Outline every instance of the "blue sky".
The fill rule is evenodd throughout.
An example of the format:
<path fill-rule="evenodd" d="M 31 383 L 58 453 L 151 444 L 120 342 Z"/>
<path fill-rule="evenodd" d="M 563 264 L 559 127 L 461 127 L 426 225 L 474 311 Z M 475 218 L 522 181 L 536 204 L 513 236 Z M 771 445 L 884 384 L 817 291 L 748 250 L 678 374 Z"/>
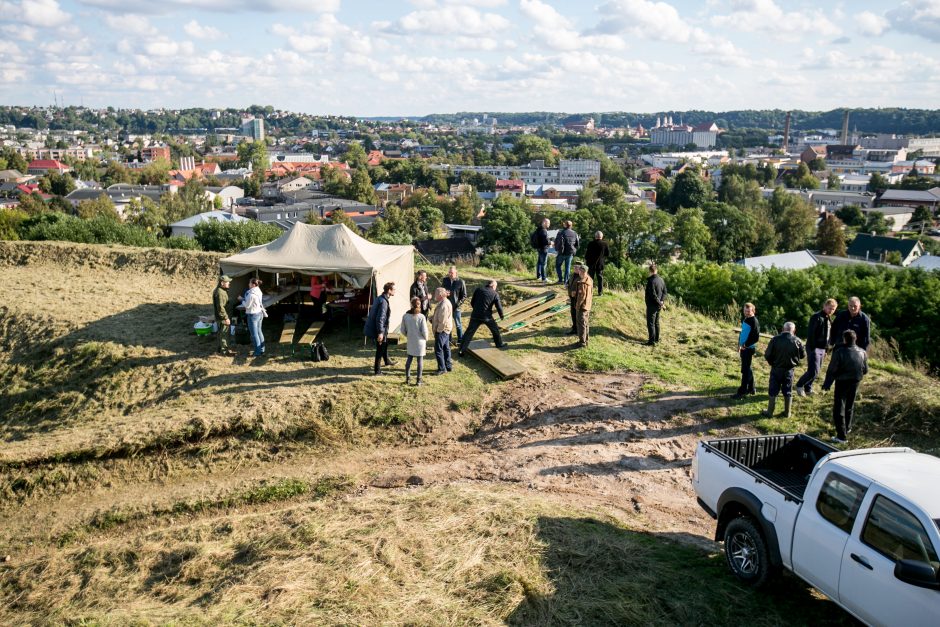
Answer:
<path fill-rule="evenodd" d="M 658 111 L 695 109 L 887 107 L 940 107 L 940 0 L 809 2 L 795 0 L 421 0 L 0 0 L 0 104 L 52 104 L 54 90 L 65 104 L 126 107 L 238 107 L 258 103 L 307 113 L 371 116 L 466 111 Z"/>

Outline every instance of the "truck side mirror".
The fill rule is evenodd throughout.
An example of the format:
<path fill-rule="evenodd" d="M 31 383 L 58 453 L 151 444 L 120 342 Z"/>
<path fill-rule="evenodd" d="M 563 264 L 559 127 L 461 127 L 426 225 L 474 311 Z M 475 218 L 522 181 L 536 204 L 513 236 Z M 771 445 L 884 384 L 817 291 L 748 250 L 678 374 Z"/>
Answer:
<path fill-rule="evenodd" d="M 929 564 L 922 561 L 902 559 L 896 562 L 894 573 L 896 578 L 908 584 L 929 589 L 940 590 L 940 578 L 937 571 Z"/>

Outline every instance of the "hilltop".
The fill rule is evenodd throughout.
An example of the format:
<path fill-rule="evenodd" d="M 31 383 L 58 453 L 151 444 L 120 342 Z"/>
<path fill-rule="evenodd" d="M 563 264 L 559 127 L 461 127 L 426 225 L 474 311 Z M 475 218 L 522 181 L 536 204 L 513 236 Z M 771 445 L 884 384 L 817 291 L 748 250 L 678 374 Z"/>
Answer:
<path fill-rule="evenodd" d="M 476 361 L 462 359 L 449 377 L 431 377 L 423 388 L 404 388 L 401 363 L 379 379 L 364 377 L 372 356 L 355 329 L 337 328 L 325 337 L 333 357 L 320 364 L 287 357 L 262 362 L 213 356 L 213 340 L 191 335 L 194 317 L 209 312 L 217 254 L 34 242 L 0 243 L 0 272 L 7 296 L 0 311 L 1 446 L 0 451 L 0 559 L 0 621 L 7 623 L 244 623 L 494 623 L 735 624 L 849 624 L 845 615 L 792 578 L 761 594 L 742 589 L 726 574 L 711 537 L 713 524 L 697 506 L 688 479 L 690 457 L 699 438 L 714 435 L 803 431 L 823 438 L 829 435 L 827 397 L 800 398 L 790 421 L 757 419 L 763 400 L 729 402 L 738 377 L 734 325 L 673 305 L 664 315 L 664 344 L 653 351 L 643 345 L 643 295 L 617 292 L 596 300 L 591 347 L 572 351 L 565 317 L 510 335 L 510 353 L 530 370 L 520 379 L 502 383 Z M 852 446 L 903 444 L 940 455 L 940 383 L 895 361 L 877 359 L 864 387 Z M 527 279 L 496 273 L 508 301 L 541 288 Z M 472 285 L 495 273 L 468 268 L 461 271 Z M 758 385 L 765 388 L 766 367 L 757 366 Z M 428 266 L 433 282 L 444 269 Z"/>

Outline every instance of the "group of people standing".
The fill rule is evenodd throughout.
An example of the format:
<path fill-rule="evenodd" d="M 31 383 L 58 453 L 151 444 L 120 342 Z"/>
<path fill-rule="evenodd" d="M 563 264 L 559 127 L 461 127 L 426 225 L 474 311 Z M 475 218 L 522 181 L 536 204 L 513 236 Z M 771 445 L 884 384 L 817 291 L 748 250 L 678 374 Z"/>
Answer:
<path fill-rule="evenodd" d="M 490 329 L 497 347 L 502 348 L 506 346 L 493 316 L 494 309 L 502 320 L 504 316 L 497 289 L 497 282 L 493 279 L 475 290 L 471 298 L 471 316 L 465 332 L 462 326 L 462 316 L 460 308 L 467 298 L 467 289 L 455 266 L 451 266 L 441 285 L 433 291 L 434 309 L 431 313 L 432 297 L 427 286 L 427 273 L 419 270 L 409 292 L 411 309 L 402 317 L 401 334 L 407 339 L 406 384 L 411 384 L 411 366 L 416 365 L 415 385 L 422 385 L 424 357 L 426 353 L 429 327 L 434 340 L 434 352 L 437 365 L 436 376 L 452 371 L 453 365 L 450 341 L 452 332 L 457 330 L 458 356 L 463 357 L 479 326 L 485 325 Z M 375 341 L 376 349 L 372 373 L 380 376 L 383 367 L 395 364 L 388 356 L 388 333 L 391 326 L 391 309 L 389 299 L 395 292 L 395 284 L 390 282 L 383 285 L 383 293 L 377 297 L 370 309 L 364 328 L 364 334 Z"/>
<path fill-rule="evenodd" d="M 782 417 L 790 417 L 794 387 L 798 396 L 813 395 L 813 385 L 821 373 L 826 355 L 831 352 L 831 358 L 823 380 L 822 390 L 827 391 L 835 384 L 835 390 L 832 413 L 836 436 L 832 439 L 840 444 L 846 442 L 854 417 L 854 406 L 860 382 L 868 372 L 867 351 L 870 341 L 871 322 L 868 316 L 861 311 L 861 300 L 854 296 L 848 299 L 847 308 L 834 316 L 839 304 L 833 299 L 827 299 L 819 310 L 809 318 L 806 345 L 795 334 L 795 323 L 787 322 L 783 325 L 782 332 L 771 339 L 764 352 L 764 357 L 771 368 L 768 387 L 768 407 L 761 413 L 773 418 L 778 395 L 784 398 Z M 753 303 L 746 303 L 743 308 L 743 316 L 738 342 L 741 365 L 741 382 L 734 398 L 739 399 L 756 393 L 752 368 L 752 362 L 760 336 L 760 328 Z M 806 359 L 807 365 L 805 373 L 793 385 L 794 369 Z"/>
<path fill-rule="evenodd" d="M 573 261 L 581 244 L 580 236 L 573 229 L 573 223 L 569 220 L 564 222 L 552 242 L 549 235 L 550 220 L 546 217 L 530 236 L 530 243 L 537 253 L 536 272 L 536 280 L 547 283 L 546 265 L 549 253 L 553 246 L 556 252 L 555 267 L 558 284 L 569 285 L 571 280 Z M 594 233 L 594 238 L 587 246 L 585 252 L 585 267 L 598 291 L 598 296 L 603 295 L 603 269 L 611 252 L 601 230 Z"/>

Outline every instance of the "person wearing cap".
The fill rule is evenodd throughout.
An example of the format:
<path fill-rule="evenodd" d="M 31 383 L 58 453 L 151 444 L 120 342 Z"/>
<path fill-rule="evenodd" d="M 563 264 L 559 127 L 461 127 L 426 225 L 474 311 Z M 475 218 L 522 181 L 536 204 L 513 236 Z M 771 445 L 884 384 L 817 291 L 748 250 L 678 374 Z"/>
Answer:
<path fill-rule="evenodd" d="M 230 331 L 230 319 L 228 311 L 229 298 L 227 290 L 229 289 L 231 281 L 230 277 L 226 275 L 219 276 L 218 284 L 213 293 L 213 298 L 214 314 L 218 329 L 218 353 L 224 355 L 232 354 L 228 347 L 228 339 Z"/>

